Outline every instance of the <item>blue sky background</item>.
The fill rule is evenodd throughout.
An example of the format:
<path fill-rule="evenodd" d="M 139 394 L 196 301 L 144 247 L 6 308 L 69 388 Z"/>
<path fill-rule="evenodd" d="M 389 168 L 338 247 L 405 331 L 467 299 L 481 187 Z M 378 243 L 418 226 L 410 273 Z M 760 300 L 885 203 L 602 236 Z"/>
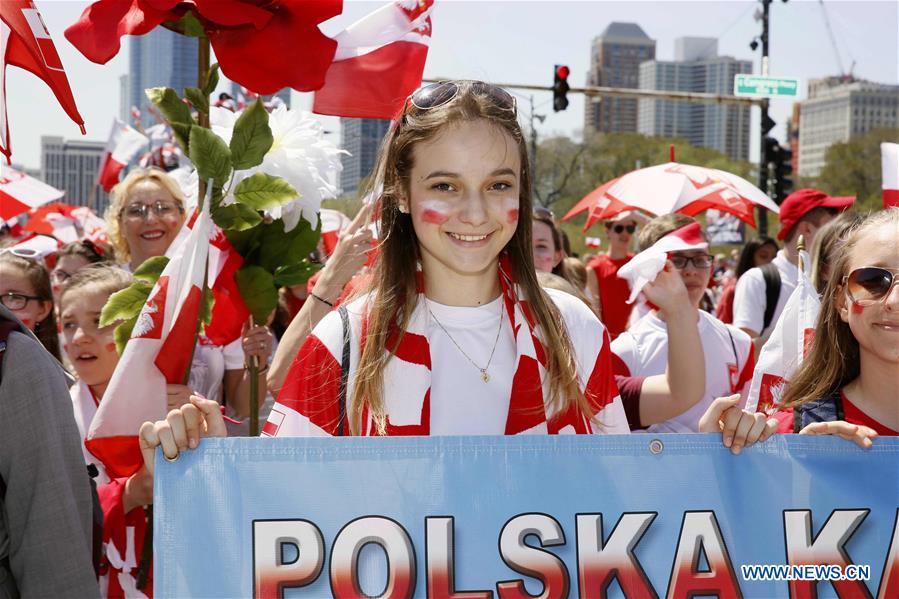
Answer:
<path fill-rule="evenodd" d="M 424 77 L 473 78 L 501 82 L 551 86 L 553 64 L 567 64 L 571 69 L 571 85 L 584 85 L 592 40 L 612 21 L 637 22 L 656 43 L 656 55 L 659 60 L 673 60 L 675 38 L 683 36 L 719 37 L 719 54 L 754 60 L 754 72 L 759 74 L 759 52 L 752 52 L 747 45 L 762 28 L 752 17 L 759 2 L 738 0 L 696 2 L 586 1 L 510 1 L 438 0 L 433 17 L 434 33 Z M 119 76 L 128 70 L 128 38 L 124 38 L 122 51 L 106 65 L 95 65 L 83 57 L 62 35 L 65 28 L 76 21 L 89 2 L 73 0 L 35 0 L 62 58 L 88 132 L 84 139 L 106 140 L 112 118 L 119 113 Z M 899 3 L 892 1 L 824 1 L 845 70 L 855 60 L 854 75 L 880 82 L 899 84 Z M 790 0 L 787 4 L 776 0 L 771 5 L 771 75 L 799 77 L 803 97 L 809 78 L 839 74 L 837 59 L 826 30 L 821 3 L 816 0 Z M 78 128 L 66 116 L 47 87 L 31 74 L 16 68 L 7 69 L 8 110 L 13 148 L 13 162 L 39 167 L 41 135 L 79 136 Z M 548 116 L 538 128 L 539 135 L 565 134 L 579 137 L 583 124 L 583 98 L 573 93 L 568 110 L 553 114 L 550 92 L 535 92 L 536 113 Z M 321 26 L 331 35 L 384 3 L 347 1 L 343 14 Z M 784 139 L 784 127 L 791 110 L 792 100 L 774 100 L 772 107 L 776 136 Z M 757 154 L 758 109 L 753 109 L 753 161 Z M 339 119 L 324 117 L 325 126 L 337 135 Z M 294 102 L 307 107 L 311 101 L 308 94 L 294 94 Z M 526 121 L 527 100 L 519 102 Z"/>

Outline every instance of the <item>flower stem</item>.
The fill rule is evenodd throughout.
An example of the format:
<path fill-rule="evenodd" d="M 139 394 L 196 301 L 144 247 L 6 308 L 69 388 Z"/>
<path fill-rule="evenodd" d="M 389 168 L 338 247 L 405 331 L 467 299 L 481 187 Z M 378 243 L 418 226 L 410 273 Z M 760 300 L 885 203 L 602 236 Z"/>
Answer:
<path fill-rule="evenodd" d="M 210 43 L 208 37 L 204 36 L 198 38 L 198 76 L 197 87 L 202 90 L 208 77 L 210 66 Z M 209 113 L 198 110 L 198 117 L 199 127 L 210 129 L 209 117 Z M 206 181 L 201 178 L 198 183 L 198 198 L 205 198 L 206 190 Z"/>

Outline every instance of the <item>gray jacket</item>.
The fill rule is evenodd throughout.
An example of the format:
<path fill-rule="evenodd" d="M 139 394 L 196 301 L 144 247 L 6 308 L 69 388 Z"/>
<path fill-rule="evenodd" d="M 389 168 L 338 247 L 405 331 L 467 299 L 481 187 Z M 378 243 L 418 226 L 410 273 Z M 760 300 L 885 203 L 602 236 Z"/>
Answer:
<path fill-rule="evenodd" d="M 62 597 L 85 598 L 100 597 L 92 562 L 92 506 L 90 485 L 80 447 L 81 440 L 76 426 L 65 373 L 59 364 L 28 331 L 22 328 L 9 334 L 0 377 L 0 475 L 6 492 L 0 496 L 0 599 L 23 597 Z M 15 320 L 14 316 L 0 304 L 0 316 Z"/>

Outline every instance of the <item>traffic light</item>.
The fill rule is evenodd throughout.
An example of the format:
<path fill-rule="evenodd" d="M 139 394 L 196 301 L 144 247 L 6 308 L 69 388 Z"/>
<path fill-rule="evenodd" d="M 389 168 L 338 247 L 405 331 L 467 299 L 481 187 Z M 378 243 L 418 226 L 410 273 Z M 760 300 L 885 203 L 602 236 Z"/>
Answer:
<path fill-rule="evenodd" d="M 569 103 L 566 95 L 570 88 L 567 80 L 571 70 L 565 65 L 554 65 L 553 104 L 553 108 L 555 112 L 562 111 L 568 107 Z"/>
<path fill-rule="evenodd" d="M 793 182 L 788 176 L 792 173 L 792 151 L 788 148 L 780 145 L 778 141 L 774 138 L 766 136 L 763 140 L 763 160 L 767 166 L 769 182 L 769 188 L 768 192 L 772 199 L 779 205 L 792 190 Z"/>

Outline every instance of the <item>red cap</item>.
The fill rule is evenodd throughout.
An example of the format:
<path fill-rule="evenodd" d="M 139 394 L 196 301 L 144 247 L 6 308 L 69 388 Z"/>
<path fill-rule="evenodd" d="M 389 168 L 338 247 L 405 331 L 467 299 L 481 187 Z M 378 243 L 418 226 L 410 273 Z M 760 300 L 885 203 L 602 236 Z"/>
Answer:
<path fill-rule="evenodd" d="M 837 208 L 841 211 L 845 210 L 855 201 L 856 197 L 832 197 L 817 189 L 806 188 L 794 192 L 785 198 L 780 207 L 779 216 L 781 228 L 777 236 L 778 240 L 783 240 L 799 220 L 806 214 L 812 210 L 819 207 Z"/>

